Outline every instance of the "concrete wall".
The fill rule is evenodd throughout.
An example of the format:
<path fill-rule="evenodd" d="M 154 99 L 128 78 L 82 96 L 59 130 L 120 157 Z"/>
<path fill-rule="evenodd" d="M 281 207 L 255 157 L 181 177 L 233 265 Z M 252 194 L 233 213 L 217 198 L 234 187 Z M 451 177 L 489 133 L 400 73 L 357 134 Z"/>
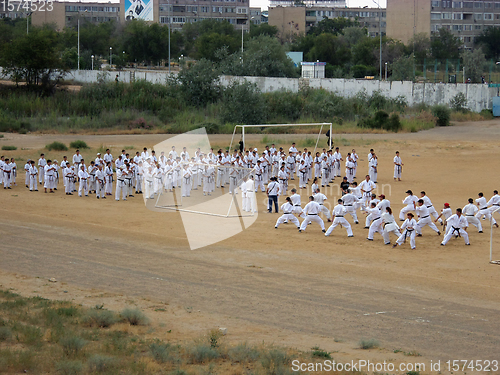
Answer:
<path fill-rule="evenodd" d="M 384 96 L 392 98 L 404 96 L 409 105 L 424 103 L 429 105 L 442 104 L 448 105 L 451 99 L 459 93 L 464 93 L 467 99 L 468 108 L 473 111 L 478 112 L 484 109 L 492 109 L 492 97 L 500 95 L 500 88 L 489 88 L 484 84 L 455 84 L 433 83 L 415 83 L 407 81 L 387 81 L 344 79 L 298 79 L 267 77 L 251 77 L 221 76 L 221 85 L 227 86 L 234 82 L 248 81 L 255 84 L 262 92 L 287 91 L 298 92 L 300 87 L 307 86 L 313 88 L 322 88 L 346 97 L 352 97 L 361 92 L 370 95 L 379 90 Z M 87 83 L 97 82 L 99 78 L 109 81 L 114 81 L 117 74 L 120 82 L 129 83 L 133 75 L 130 71 L 112 72 L 79 70 L 81 71 L 72 71 L 66 76 L 66 80 L 72 80 L 76 82 Z M 154 83 L 164 84 L 168 77 L 168 73 L 155 71 L 135 71 L 135 80 L 144 80 Z M 178 74 L 172 71 L 172 75 Z"/>

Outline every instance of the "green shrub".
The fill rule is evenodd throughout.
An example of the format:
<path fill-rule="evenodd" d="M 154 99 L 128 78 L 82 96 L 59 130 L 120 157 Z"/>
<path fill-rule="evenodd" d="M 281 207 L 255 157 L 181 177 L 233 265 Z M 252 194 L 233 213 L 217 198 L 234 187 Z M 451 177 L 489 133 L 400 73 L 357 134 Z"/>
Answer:
<path fill-rule="evenodd" d="M 63 351 L 65 355 L 70 356 L 77 356 L 80 351 L 82 350 L 86 343 L 83 339 L 77 336 L 66 336 L 59 341 L 60 345 L 63 347 Z"/>
<path fill-rule="evenodd" d="M 112 311 L 100 309 L 92 309 L 87 312 L 83 318 L 83 323 L 89 326 L 94 327 L 108 328 L 117 322 L 117 317 Z"/>
<path fill-rule="evenodd" d="M 378 341 L 374 339 L 370 339 L 366 340 L 367 339 L 361 339 L 358 344 L 360 349 L 370 349 L 374 348 L 379 347 L 379 343 Z"/>
<path fill-rule="evenodd" d="M 384 129 L 389 131 L 396 132 L 400 131 L 402 129 L 402 125 L 400 121 L 399 115 L 395 113 L 393 113 L 389 118 L 387 123 Z"/>
<path fill-rule="evenodd" d="M 466 112 L 468 111 L 467 106 L 467 99 L 464 93 L 459 93 L 453 97 L 450 101 L 450 107 L 451 107 L 453 111 L 460 112 Z"/>
<path fill-rule="evenodd" d="M 158 341 L 159 342 L 152 343 L 149 347 L 151 353 L 154 359 L 159 363 L 165 363 L 173 360 L 172 352 L 172 348 L 170 344 L 169 343 L 165 343 Z"/>
<path fill-rule="evenodd" d="M 70 146 L 71 148 L 80 149 L 85 149 L 89 148 L 85 141 L 79 140 L 77 140 L 72 142 L 71 141 Z"/>
<path fill-rule="evenodd" d="M 68 147 L 64 144 L 60 142 L 56 141 L 54 141 L 54 142 L 45 146 L 47 150 L 52 151 L 52 150 L 57 151 L 67 151 L 68 149 Z"/>
<path fill-rule="evenodd" d="M 223 123 L 250 124 L 260 124 L 264 122 L 265 116 L 265 104 L 261 93 L 255 84 L 246 81 L 242 83 L 234 82 L 224 90 L 221 105 L 221 119 Z"/>
<path fill-rule="evenodd" d="M 489 109 L 483 109 L 482 111 L 481 109 L 480 115 L 482 116 L 486 119 L 492 119 L 494 118 L 493 113 L 493 111 Z"/>
<path fill-rule="evenodd" d="M 311 353 L 313 357 L 330 359 L 332 358 L 329 352 L 326 351 L 318 347 L 314 347 L 311 349 Z"/>
<path fill-rule="evenodd" d="M 125 309 L 121 312 L 121 316 L 126 320 L 132 325 L 145 325 L 149 324 L 149 318 L 140 310 L 136 308 L 134 309 L 127 309 L 129 308 Z"/>
<path fill-rule="evenodd" d="M 205 363 L 215 359 L 219 358 L 220 355 L 217 349 L 207 344 L 196 344 L 189 350 L 189 354 L 190 358 L 193 363 Z"/>
<path fill-rule="evenodd" d="M 9 145 L 5 145 L 0 149 L 7 151 L 12 151 L 17 150 L 17 147 L 15 146 Z"/>
<path fill-rule="evenodd" d="M 0 342 L 5 341 L 11 338 L 12 334 L 11 329 L 8 327 L 4 326 L 0 326 Z"/>
<path fill-rule="evenodd" d="M 446 126 L 450 125 L 450 121 L 451 113 L 450 109 L 447 106 L 443 105 L 436 105 L 432 107 L 432 113 L 436 119 L 436 125 L 439 126 Z"/>
<path fill-rule="evenodd" d="M 87 362 L 88 370 L 92 373 L 107 373 L 114 369 L 117 364 L 115 359 L 109 356 L 101 355 L 96 354 L 89 358 Z"/>
<path fill-rule="evenodd" d="M 254 347 L 249 346 L 247 343 L 243 343 L 231 348 L 228 353 L 230 359 L 234 362 L 245 363 L 252 362 L 256 361 L 259 357 L 259 351 Z"/>
<path fill-rule="evenodd" d="M 65 375 L 77 375 L 82 373 L 83 371 L 83 365 L 81 361 L 76 361 L 67 360 L 63 361 L 57 362 L 55 367 L 58 374 Z"/>
<path fill-rule="evenodd" d="M 292 373 L 290 370 L 290 364 L 292 359 L 285 351 L 278 349 L 275 348 L 265 351 L 261 354 L 261 366 L 265 369 L 266 373 L 273 374 L 285 374 Z"/>

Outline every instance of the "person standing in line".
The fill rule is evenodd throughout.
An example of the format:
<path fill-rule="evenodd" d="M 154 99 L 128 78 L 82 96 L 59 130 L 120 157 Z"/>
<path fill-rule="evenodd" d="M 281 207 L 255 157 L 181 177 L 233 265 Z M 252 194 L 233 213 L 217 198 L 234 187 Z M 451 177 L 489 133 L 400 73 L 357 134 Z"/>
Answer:
<path fill-rule="evenodd" d="M 287 195 L 288 183 L 288 178 L 287 174 L 285 170 L 285 164 L 282 164 L 278 173 L 278 177 L 280 186 L 280 194 L 282 194 Z"/>
<path fill-rule="evenodd" d="M 447 220 L 447 226 L 448 230 L 440 246 L 445 246 L 454 234 L 456 237 L 457 235 L 463 237 L 465 242 L 465 245 L 469 246 L 470 244 L 468 235 L 467 231 L 468 223 L 467 219 L 462 215 L 462 208 L 456 208 L 456 214 L 450 216 Z"/>
<path fill-rule="evenodd" d="M 443 224 L 443 233 L 446 233 L 446 226 L 447 224 L 446 220 L 450 217 L 452 216 L 452 211 L 449 204 L 448 203 L 444 203 L 444 207 L 441 211 L 441 213 L 438 217 L 434 222 L 439 222 L 442 226 Z M 440 218 L 443 217 L 444 221 Z"/>
<path fill-rule="evenodd" d="M 55 171 L 56 169 L 54 165 L 53 166 L 51 160 L 47 160 L 47 163 L 44 168 L 44 175 L 45 173 L 44 180 L 44 185 L 45 193 L 47 193 L 47 189 L 49 189 L 50 193 L 54 193 L 55 177 Z"/>
<path fill-rule="evenodd" d="M 7 156 L 4 163 L 2 168 L 4 172 L 0 172 L 1 173 L 3 174 L 3 179 L 4 189 L 11 189 L 12 171 L 12 169 L 9 158 Z"/>
<path fill-rule="evenodd" d="M 340 225 L 346 229 L 348 237 L 353 237 L 352 229 L 350 224 L 344 217 L 346 213 L 346 209 L 343 205 L 342 199 L 338 199 L 338 204 L 334 208 L 332 212 L 332 216 L 334 217 L 332 225 L 328 229 L 325 234 L 327 238 L 337 226 Z"/>
<path fill-rule="evenodd" d="M 357 224 L 359 223 L 356 212 L 357 210 L 357 206 L 358 198 L 349 190 L 350 191 L 346 194 L 342 196 L 342 200 L 347 213 L 349 213 L 352 217 L 356 225 Z"/>
<path fill-rule="evenodd" d="M 88 196 L 88 177 L 89 177 L 88 173 L 85 169 L 85 165 L 81 165 L 80 167 L 80 171 L 78 172 L 79 182 L 80 180 L 78 193 L 79 197 L 82 197 L 82 193 L 86 196 Z"/>
<path fill-rule="evenodd" d="M 306 216 L 300 227 L 299 232 L 300 233 L 306 230 L 308 224 L 313 221 L 319 224 L 324 234 L 326 232 L 323 220 L 318 216 L 321 210 L 319 204 L 314 201 L 314 197 L 310 195 L 309 199 L 309 203 L 304 207 L 303 212 Z"/>
<path fill-rule="evenodd" d="M 398 181 L 401 181 L 402 169 L 403 164 L 401 159 L 399 155 L 399 151 L 396 151 L 396 154 L 394 158 L 394 178 L 395 182 L 397 178 Z"/>
<path fill-rule="evenodd" d="M 38 160 L 39 176 L 39 182 L 41 186 L 44 182 L 45 176 L 45 167 L 47 164 L 47 162 L 43 153 L 40 155 L 40 159 Z"/>
<path fill-rule="evenodd" d="M 30 191 L 38 191 L 37 182 L 38 169 L 37 168 L 34 160 L 31 161 L 30 172 L 30 185 L 29 187 Z"/>
<path fill-rule="evenodd" d="M 69 162 L 68 162 L 64 164 L 66 165 L 66 166 L 63 173 L 65 182 L 65 194 L 68 195 L 72 195 L 73 189 L 74 172 Z"/>
<path fill-rule="evenodd" d="M 372 192 L 376 189 L 376 185 L 375 184 L 371 179 L 370 175 L 365 175 L 365 180 L 360 183 L 359 186 L 360 189 L 363 194 L 362 199 L 362 205 L 368 206 L 367 205 L 370 200 Z"/>
<path fill-rule="evenodd" d="M 105 174 L 102 168 L 102 164 L 99 164 L 95 173 L 95 179 L 96 179 L 95 183 L 96 191 L 96 195 L 97 199 L 101 198 L 102 199 L 106 199 L 105 194 Z"/>
<path fill-rule="evenodd" d="M 489 207 L 491 218 L 493 220 L 494 220 L 493 216 L 496 210 L 500 208 L 500 195 L 499 195 L 497 190 L 494 190 L 493 194 L 494 194 L 487 203 L 487 207 L 488 205 Z M 494 224 L 497 228 L 499 227 L 495 219 Z M 496 213 L 499 213 L 500 211 L 496 211 Z"/>
<path fill-rule="evenodd" d="M 77 174 L 76 178 L 78 178 L 79 173 L 81 169 L 80 166 L 81 161 L 82 163 L 83 156 L 81 155 L 79 150 L 77 149 L 75 152 L 75 153 L 72 158 L 72 163 L 75 168 L 75 170 Z"/>
<path fill-rule="evenodd" d="M 31 159 L 28 159 L 24 167 L 25 173 L 26 173 L 25 178 L 25 182 L 26 188 L 30 189 L 29 188 L 30 180 L 30 173 L 31 163 Z"/>
<path fill-rule="evenodd" d="M 378 171 L 378 157 L 374 154 L 373 154 L 369 162 L 370 169 L 370 173 L 369 173 L 371 180 L 375 183 L 377 183 Z"/>

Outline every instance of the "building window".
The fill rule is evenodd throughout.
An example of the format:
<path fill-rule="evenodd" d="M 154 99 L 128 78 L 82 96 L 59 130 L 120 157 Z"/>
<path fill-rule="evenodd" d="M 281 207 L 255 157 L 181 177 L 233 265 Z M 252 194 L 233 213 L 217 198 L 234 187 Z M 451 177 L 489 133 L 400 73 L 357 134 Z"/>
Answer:
<path fill-rule="evenodd" d="M 471 41 L 471 37 L 464 37 L 463 41 L 466 43 L 470 43 Z"/>
<path fill-rule="evenodd" d="M 495 5 L 495 7 L 496 9 L 500 9 L 500 2 L 496 2 Z"/>
<path fill-rule="evenodd" d="M 431 6 L 434 7 L 440 7 L 441 3 L 441 1 L 431 1 Z"/>
<path fill-rule="evenodd" d="M 185 23 L 186 21 L 185 17 L 172 17 L 172 23 Z"/>
<path fill-rule="evenodd" d="M 464 31 L 470 31 L 474 30 L 472 28 L 473 25 L 464 25 Z"/>
<path fill-rule="evenodd" d="M 452 3 L 452 7 L 455 8 L 462 8 L 462 2 L 458 2 L 454 1 Z"/>
<path fill-rule="evenodd" d="M 462 25 L 453 25 L 453 31 L 461 31 L 462 29 Z"/>
<path fill-rule="evenodd" d="M 481 25 L 475 25 L 474 29 L 477 30 L 481 30 L 482 29 Z"/>
<path fill-rule="evenodd" d="M 483 18 L 483 14 L 481 13 L 476 13 L 474 14 L 474 18 L 477 22 L 477 20 L 482 20 Z"/>
<path fill-rule="evenodd" d="M 452 17 L 452 13 L 442 13 L 442 19 L 451 19 Z"/>
<path fill-rule="evenodd" d="M 493 14 L 491 13 L 485 13 L 484 16 L 484 20 L 493 20 Z"/>
<path fill-rule="evenodd" d="M 169 17 L 161 16 L 160 19 L 160 23 L 164 24 L 168 24 L 169 22 Z"/>
<path fill-rule="evenodd" d="M 462 20 L 463 18 L 463 14 L 461 13 L 453 13 L 453 19 L 456 20 Z"/>
<path fill-rule="evenodd" d="M 473 8 L 473 2 L 469 1 L 470 2 L 464 2 L 463 5 L 464 8 Z"/>
<path fill-rule="evenodd" d="M 441 13 L 431 13 L 431 20 L 437 20 L 441 19 Z"/>
<path fill-rule="evenodd" d="M 483 7 L 483 3 L 481 2 L 476 1 L 474 4 L 474 7 L 477 8 L 481 8 Z"/>

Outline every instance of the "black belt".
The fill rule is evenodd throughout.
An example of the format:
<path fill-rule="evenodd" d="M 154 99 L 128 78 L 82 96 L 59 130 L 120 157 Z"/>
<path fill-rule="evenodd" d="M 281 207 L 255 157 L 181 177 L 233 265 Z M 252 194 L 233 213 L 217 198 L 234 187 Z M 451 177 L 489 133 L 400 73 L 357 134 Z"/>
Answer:
<path fill-rule="evenodd" d="M 346 204 L 343 206 L 354 206 L 351 204 Z"/>
<path fill-rule="evenodd" d="M 474 215 L 467 215 L 465 216 L 470 216 L 474 217 L 476 215 L 472 214 Z"/>
<path fill-rule="evenodd" d="M 302 205 L 294 205 L 296 208 L 296 206 L 300 207 Z"/>
<path fill-rule="evenodd" d="M 484 210 L 489 208 L 487 207 L 483 207 L 485 208 L 480 208 L 480 210 Z"/>
<path fill-rule="evenodd" d="M 344 215 L 337 215 L 334 217 L 344 217 Z"/>
<path fill-rule="evenodd" d="M 309 214 L 307 215 L 312 215 L 317 216 L 319 214 Z"/>
<path fill-rule="evenodd" d="M 286 179 L 280 179 L 280 181 L 286 181 Z"/>
<path fill-rule="evenodd" d="M 290 212 L 284 212 L 284 214 L 293 214 Z"/>
<path fill-rule="evenodd" d="M 500 206 L 500 204 L 493 204 L 493 206 Z"/>
<path fill-rule="evenodd" d="M 422 217 L 421 218 L 421 219 L 429 217 L 429 215 L 426 216 Z"/>

